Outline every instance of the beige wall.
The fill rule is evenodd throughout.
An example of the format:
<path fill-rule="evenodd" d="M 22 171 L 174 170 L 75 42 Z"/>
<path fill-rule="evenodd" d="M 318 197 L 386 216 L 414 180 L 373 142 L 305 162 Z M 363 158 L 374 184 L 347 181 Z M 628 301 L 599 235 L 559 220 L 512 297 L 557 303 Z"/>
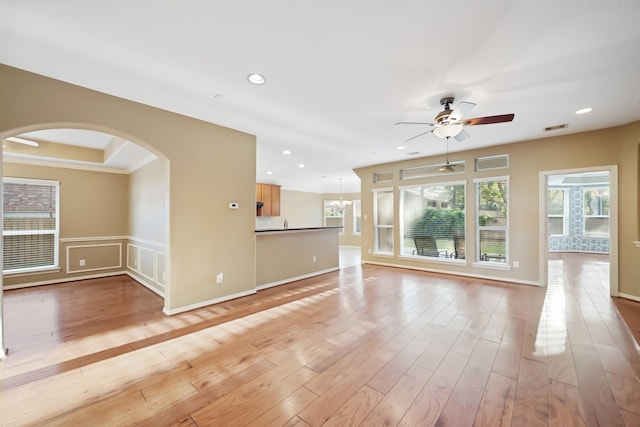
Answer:
<path fill-rule="evenodd" d="M 166 271 L 165 265 L 166 259 L 166 249 L 165 238 L 167 226 L 167 206 L 169 183 L 169 170 L 167 161 L 163 159 L 157 159 L 151 163 L 137 170 L 129 175 L 129 209 L 128 213 L 130 238 L 127 244 L 127 259 L 126 268 L 128 273 L 147 286 L 161 295 L 165 295 Z"/>
<path fill-rule="evenodd" d="M 454 272 L 484 277 L 492 277 L 534 283 L 540 283 L 539 228 L 539 175 L 541 171 L 560 170 L 598 166 L 619 165 L 619 246 L 619 292 L 640 297 L 640 250 L 632 242 L 638 239 L 638 149 L 640 142 L 640 123 L 634 123 L 623 127 L 516 143 L 489 148 L 450 153 L 450 161 L 465 160 L 468 172 L 454 175 L 449 179 L 454 181 L 467 180 L 467 207 L 474 207 L 473 178 L 510 175 L 510 260 L 520 260 L 520 268 L 509 271 L 475 268 L 470 261 L 466 266 L 460 266 L 390 257 L 385 257 L 368 254 L 368 249 L 373 249 L 372 190 L 378 188 L 393 187 L 395 206 L 395 246 L 397 251 L 399 239 L 398 206 L 399 197 L 398 186 L 447 181 L 446 177 L 403 180 L 398 179 L 401 168 L 444 162 L 443 156 L 377 165 L 355 170 L 361 179 L 362 197 L 362 214 L 367 216 L 367 220 L 363 220 L 362 250 L 363 261 L 368 261 Z M 474 158 L 509 153 L 510 167 L 502 170 L 473 172 Z M 471 255 L 474 244 L 474 217 L 467 214 L 467 253 Z M 373 184 L 373 173 L 393 170 L 394 181 Z M 462 144 L 455 143 L 453 149 Z"/>
<path fill-rule="evenodd" d="M 123 255 L 126 248 L 125 238 L 128 226 L 128 175 L 12 163 L 4 162 L 2 176 L 52 180 L 60 181 L 60 238 L 59 255 L 60 271 L 26 275 L 10 275 L 3 278 L 4 286 L 10 288 L 24 284 L 53 281 L 98 274 L 102 275 L 123 271 Z M 80 266 L 80 259 L 85 260 L 85 266 Z"/>
<path fill-rule="evenodd" d="M 169 278 L 164 311 L 171 312 L 206 304 L 211 301 L 253 290 L 255 286 L 255 136 L 76 86 L 6 66 L 0 64 L 0 136 L 5 137 L 28 130 L 56 127 L 78 127 L 99 130 L 127 139 L 144 146 L 167 160 L 169 164 L 169 204 L 166 271 Z M 218 272 L 224 272 L 224 284 L 213 286 Z M 232 200 L 247 208 L 237 210 L 227 209 Z M 129 211 L 123 206 L 123 217 Z"/>
<path fill-rule="evenodd" d="M 278 229 L 283 228 L 284 220 L 287 219 L 289 228 L 295 228 L 318 227 L 322 226 L 322 195 L 317 193 L 294 191 L 281 189 L 281 216 L 272 216 L 256 217 L 256 229 Z"/>
<path fill-rule="evenodd" d="M 168 196 L 168 165 L 165 159 L 157 159 L 151 163 L 137 170 L 129 175 L 128 226 L 128 235 L 141 239 L 161 242 L 165 242 L 166 216 L 166 204 Z"/>

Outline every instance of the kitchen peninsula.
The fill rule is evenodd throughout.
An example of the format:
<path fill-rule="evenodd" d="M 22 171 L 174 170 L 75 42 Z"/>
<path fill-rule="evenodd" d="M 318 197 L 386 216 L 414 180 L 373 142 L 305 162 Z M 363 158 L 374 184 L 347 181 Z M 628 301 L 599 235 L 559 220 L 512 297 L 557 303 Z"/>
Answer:
<path fill-rule="evenodd" d="M 339 242 L 338 233 L 342 227 L 311 227 L 309 228 L 270 229 L 256 229 L 256 289 L 260 290 L 301 279 L 339 270 Z"/>

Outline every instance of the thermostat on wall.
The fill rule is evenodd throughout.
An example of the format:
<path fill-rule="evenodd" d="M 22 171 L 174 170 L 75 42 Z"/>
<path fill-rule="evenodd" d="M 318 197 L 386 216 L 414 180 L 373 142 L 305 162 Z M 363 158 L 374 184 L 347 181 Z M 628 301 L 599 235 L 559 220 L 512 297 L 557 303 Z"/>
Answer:
<path fill-rule="evenodd" d="M 230 202 L 229 205 L 229 209 L 237 209 L 239 208 L 239 204 L 236 202 Z"/>

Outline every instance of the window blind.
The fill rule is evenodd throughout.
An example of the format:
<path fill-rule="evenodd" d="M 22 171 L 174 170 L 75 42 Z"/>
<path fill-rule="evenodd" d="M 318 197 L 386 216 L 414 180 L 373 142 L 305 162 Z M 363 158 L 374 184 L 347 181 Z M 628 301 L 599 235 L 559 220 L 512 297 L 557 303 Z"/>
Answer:
<path fill-rule="evenodd" d="M 3 178 L 3 272 L 31 271 L 46 268 L 57 267 L 58 261 L 58 193 L 59 183 L 54 181 L 33 180 L 16 178 Z"/>

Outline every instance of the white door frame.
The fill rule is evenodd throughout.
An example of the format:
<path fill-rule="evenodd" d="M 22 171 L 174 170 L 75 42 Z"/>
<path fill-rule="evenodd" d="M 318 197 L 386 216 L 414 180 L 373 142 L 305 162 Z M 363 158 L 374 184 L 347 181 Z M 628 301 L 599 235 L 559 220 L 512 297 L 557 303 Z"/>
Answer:
<path fill-rule="evenodd" d="M 609 243 L 610 275 L 609 280 L 611 296 L 618 296 L 618 185 L 618 165 L 606 165 L 608 166 L 589 167 L 585 168 L 544 171 L 539 172 L 539 228 L 540 232 L 539 241 L 539 257 L 540 261 L 539 272 L 540 275 L 539 280 L 545 287 L 548 283 L 548 232 L 547 209 L 547 199 L 548 177 L 551 175 L 558 175 L 582 173 L 586 172 L 605 171 L 609 171 L 610 211 L 610 230 Z"/>

